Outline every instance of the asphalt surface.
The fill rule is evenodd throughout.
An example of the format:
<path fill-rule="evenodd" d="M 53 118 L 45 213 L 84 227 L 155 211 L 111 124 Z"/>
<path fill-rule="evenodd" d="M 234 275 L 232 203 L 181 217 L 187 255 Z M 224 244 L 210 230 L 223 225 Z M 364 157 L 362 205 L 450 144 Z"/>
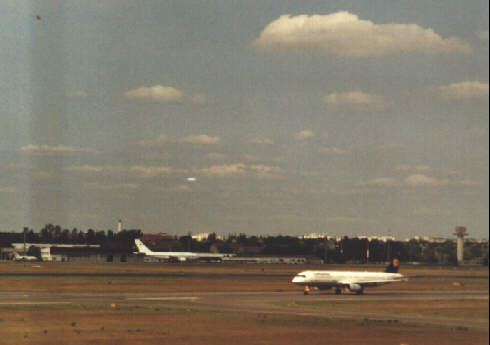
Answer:
<path fill-rule="evenodd" d="M 282 314 L 321 317 L 333 319 L 349 319 L 369 321 L 381 321 L 397 323 L 429 324 L 453 327 L 471 327 L 489 330 L 488 320 L 458 318 L 454 316 L 444 317 L 436 317 L 429 315 L 412 314 L 408 315 L 390 312 L 351 311 L 331 310 L 327 308 L 315 308 L 299 305 L 294 302 L 378 301 L 382 302 L 391 301 L 449 301 L 460 300 L 489 301 L 489 291 L 398 291 L 394 292 L 367 290 L 364 295 L 355 295 L 351 294 L 335 295 L 330 292 L 316 292 L 307 296 L 303 295 L 301 291 L 295 292 L 205 292 L 183 293 L 157 293 L 65 294 L 61 294 L 34 292 L 0 292 L 0 307 L 11 305 L 87 304 L 146 305 L 159 307 L 228 312 L 237 312 L 267 314 Z"/>

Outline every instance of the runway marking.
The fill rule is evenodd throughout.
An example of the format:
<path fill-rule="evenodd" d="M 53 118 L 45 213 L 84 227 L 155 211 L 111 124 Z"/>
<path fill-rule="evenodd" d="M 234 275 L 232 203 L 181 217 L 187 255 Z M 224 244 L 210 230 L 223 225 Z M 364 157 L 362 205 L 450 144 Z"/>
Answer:
<path fill-rule="evenodd" d="M 72 302 L 31 302 L 28 301 L 24 302 L 0 302 L 0 305 L 42 305 L 59 304 L 72 304 Z"/>
<path fill-rule="evenodd" d="M 131 298 L 126 298 L 126 300 L 149 300 L 168 301 L 195 301 L 199 299 L 198 297 L 135 297 Z"/>

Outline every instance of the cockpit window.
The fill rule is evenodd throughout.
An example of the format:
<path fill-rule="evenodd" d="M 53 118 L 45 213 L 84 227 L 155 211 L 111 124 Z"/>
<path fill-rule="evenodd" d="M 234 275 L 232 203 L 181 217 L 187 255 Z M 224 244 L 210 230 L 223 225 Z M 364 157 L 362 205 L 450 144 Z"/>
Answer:
<path fill-rule="evenodd" d="M 300 277 L 305 278 L 307 277 L 304 275 L 298 274 L 300 275 L 296 275 L 296 277 Z"/>

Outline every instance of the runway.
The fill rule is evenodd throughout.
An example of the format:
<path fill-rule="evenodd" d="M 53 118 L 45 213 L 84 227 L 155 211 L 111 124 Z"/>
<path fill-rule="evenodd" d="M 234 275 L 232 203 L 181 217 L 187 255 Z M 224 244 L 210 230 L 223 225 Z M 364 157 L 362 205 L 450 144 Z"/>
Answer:
<path fill-rule="evenodd" d="M 486 302 L 490 299 L 488 291 L 442 291 L 437 292 L 429 291 L 399 291 L 393 292 L 368 290 L 365 295 L 355 295 L 351 294 L 335 295 L 330 292 L 315 293 L 307 296 L 303 295 L 301 291 L 293 292 L 229 292 L 155 293 L 119 293 L 115 294 L 99 293 L 68 294 L 32 292 L 21 293 L 11 292 L 0 292 L 0 307 L 10 305 L 24 306 L 58 304 L 90 304 L 125 305 L 140 305 L 164 308 L 239 313 L 272 314 L 281 314 L 365 321 L 414 324 L 420 323 L 454 327 L 471 327 L 489 330 L 488 320 L 465 318 L 450 316 L 439 317 L 416 314 L 393 313 L 388 310 L 381 312 L 372 312 L 368 310 L 355 311 L 333 310 L 325 307 L 319 308 L 314 307 L 316 302 L 321 303 L 329 302 L 348 303 L 353 304 L 367 302 L 384 302 L 411 301 L 415 302 L 432 301 L 479 301 Z"/>

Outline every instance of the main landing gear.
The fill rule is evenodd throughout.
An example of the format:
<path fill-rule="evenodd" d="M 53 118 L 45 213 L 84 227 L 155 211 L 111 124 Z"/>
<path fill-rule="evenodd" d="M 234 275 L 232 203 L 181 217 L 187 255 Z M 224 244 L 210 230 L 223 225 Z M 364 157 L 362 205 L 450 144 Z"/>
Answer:
<path fill-rule="evenodd" d="M 336 294 L 334 295 L 341 295 L 342 293 L 341 289 L 340 288 L 336 288 L 334 293 Z"/>
<path fill-rule="evenodd" d="M 310 288 L 307 284 L 304 288 L 304 295 L 309 295 L 310 289 Z"/>

